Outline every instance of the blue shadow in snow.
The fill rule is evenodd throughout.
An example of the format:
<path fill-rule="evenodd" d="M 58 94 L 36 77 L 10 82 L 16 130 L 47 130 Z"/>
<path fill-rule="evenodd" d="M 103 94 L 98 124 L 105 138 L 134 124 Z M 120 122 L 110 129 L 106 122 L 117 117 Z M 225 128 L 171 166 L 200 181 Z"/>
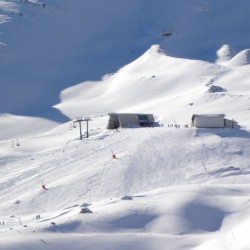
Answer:
<path fill-rule="evenodd" d="M 220 169 L 210 172 L 210 174 L 215 175 L 216 175 L 216 174 L 221 176 L 222 177 L 237 176 L 242 175 L 246 175 L 250 174 L 250 171 L 248 170 L 241 170 L 241 169 L 237 167 L 230 166 L 228 167 L 220 168 Z"/>
<path fill-rule="evenodd" d="M 250 138 L 250 132 L 246 130 L 242 129 L 234 128 L 235 129 L 227 128 L 203 128 L 200 128 L 196 129 L 197 135 L 202 134 L 200 135 L 208 133 L 214 134 L 222 138 L 238 137 L 239 138 Z"/>
<path fill-rule="evenodd" d="M 73 221 L 71 222 L 62 224 L 56 225 L 58 224 L 54 224 L 47 228 L 45 229 L 51 232 L 66 232 L 75 231 L 80 225 L 81 224 L 80 221 Z"/>
<path fill-rule="evenodd" d="M 207 204 L 191 203 L 184 208 L 183 216 L 188 224 L 188 232 L 197 232 L 201 231 L 212 232 L 219 230 L 222 224 L 224 218 L 227 213 L 219 208 L 215 207 L 211 207 Z"/>
<path fill-rule="evenodd" d="M 116 228 L 122 228 L 135 229 L 139 229 L 144 227 L 149 223 L 156 218 L 156 216 L 148 214 L 142 214 L 134 213 L 136 214 L 131 214 L 120 218 L 116 220 L 112 221 L 112 225 Z"/>

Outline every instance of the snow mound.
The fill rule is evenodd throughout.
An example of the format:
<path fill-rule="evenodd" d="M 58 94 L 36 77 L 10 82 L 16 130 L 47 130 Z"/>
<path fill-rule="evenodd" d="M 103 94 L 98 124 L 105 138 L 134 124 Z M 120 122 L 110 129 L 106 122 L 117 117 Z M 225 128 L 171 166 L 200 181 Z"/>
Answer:
<path fill-rule="evenodd" d="M 148 50 L 148 54 L 151 55 L 163 54 L 166 55 L 165 51 L 161 48 L 159 44 L 155 44 L 157 45 L 152 45 L 150 49 Z"/>
<path fill-rule="evenodd" d="M 219 64 L 223 64 L 222 65 L 224 64 L 233 58 L 237 53 L 235 49 L 229 45 L 228 44 L 224 44 L 217 52 L 216 55 L 217 53 L 217 61 L 215 61 Z"/>
<path fill-rule="evenodd" d="M 247 50 L 244 50 L 240 52 L 234 57 L 229 61 L 228 66 L 234 66 L 234 67 L 247 65 L 250 64 L 250 49 L 245 49 Z"/>

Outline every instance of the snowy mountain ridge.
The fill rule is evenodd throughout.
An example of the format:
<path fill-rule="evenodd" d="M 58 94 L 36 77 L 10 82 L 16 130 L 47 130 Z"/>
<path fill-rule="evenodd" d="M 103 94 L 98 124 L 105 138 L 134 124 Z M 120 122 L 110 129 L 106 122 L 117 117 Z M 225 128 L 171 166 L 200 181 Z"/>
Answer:
<path fill-rule="evenodd" d="M 191 60 L 169 57 L 159 47 L 159 45 L 154 45 L 143 55 L 135 61 L 124 67 L 115 74 L 106 78 L 99 82 L 83 83 L 67 89 L 62 92 L 61 97 L 62 103 L 55 106 L 63 113 L 72 119 L 77 116 L 78 109 L 85 110 L 86 115 L 92 115 L 97 108 L 100 113 L 107 113 L 113 111 L 121 110 L 127 112 L 150 112 L 155 114 L 161 116 L 163 125 L 173 123 L 173 115 L 180 125 L 190 124 L 191 117 L 193 113 L 225 113 L 229 118 L 233 118 L 238 121 L 241 125 L 247 125 L 249 122 L 248 118 L 249 106 L 249 74 L 247 70 L 249 66 L 244 64 L 232 67 L 219 65 L 195 60 Z M 231 62 L 238 61 L 244 62 L 245 58 L 244 52 L 240 52 L 227 62 L 229 66 Z M 96 108 L 95 102 L 102 103 L 101 107 Z M 192 71 L 195 67 L 196 71 Z"/>

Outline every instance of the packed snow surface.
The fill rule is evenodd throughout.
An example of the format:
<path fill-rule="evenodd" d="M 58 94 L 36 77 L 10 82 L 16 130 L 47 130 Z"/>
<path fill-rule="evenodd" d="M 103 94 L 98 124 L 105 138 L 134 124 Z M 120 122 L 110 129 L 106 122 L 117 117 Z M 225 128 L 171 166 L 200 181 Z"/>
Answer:
<path fill-rule="evenodd" d="M 146 250 L 248 250 L 250 245 L 249 233 L 250 227 L 250 162 L 250 117 L 249 75 L 250 71 L 249 1 L 203 1 L 137 0 L 130 3 L 113 0 L 108 1 L 56 0 L 0 0 L 0 198 L 0 250 L 48 249 L 53 250 L 101 250 L 133 249 Z M 109 112 L 152 113 L 160 126 L 152 128 L 129 128 L 114 130 L 107 130 Z M 192 114 L 225 114 L 227 119 L 236 121 L 240 127 L 220 129 L 198 129 L 190 126 Z M 77 117 L 89 117 L 89 138 L 86 132 L 86 123 L 82 123 L 83 140 L 79 140 L 79 124 L 74 122 Z"/>
<path fill-rule="evenodd" d="M 161 127 L 125 129 L 111 131 L 106 129 L 108 115 L 92 116 L 89 139 L 84 132 L 84 139 L 79 141 L 79 128 L 70 122 L 38 136 L 0 142 L 0 156 L 1 166 L 0 193 L 2 200 L 0 205 L 1 223 L 0 233 L 2 238 L 0 249 L 45 249 L 70 249 L 74 244 L 74 249 L 166 249 L 166 244 L 171 249 L 234 249 L 246 249 L 250 242 L 246 232 L 249 226 L 248 214 L 250 210 L 249 162 L 248 158 L 250 151 L 249 142 L 250 132 L 246 129 L 206 129 Z M 83 209 L 87 213 L 80 213 Z"/>

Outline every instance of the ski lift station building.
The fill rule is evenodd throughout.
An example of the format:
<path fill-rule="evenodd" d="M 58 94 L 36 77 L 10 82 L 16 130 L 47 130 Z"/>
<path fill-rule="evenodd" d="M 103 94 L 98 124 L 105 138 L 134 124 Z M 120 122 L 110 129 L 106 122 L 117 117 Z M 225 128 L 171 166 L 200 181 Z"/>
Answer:
<path fill-rule="evenodd" d="M 225 119 L 225 114 L 193 114 L 192 119 L 192 126 L 196 127 L 197 128 L 234 128 L 238 125 L 237 124 L 234 120 L 231 120 Z"/>
<path fill-rule="evenodd" d="M 150 127 L 154 126 L 154 122 L 155 123 L 153 114 L 149 114 L 131 113 L 109 113 L 109 119 L 107 128 L 110 129 L 116 129 L 120 127 Z"/>

